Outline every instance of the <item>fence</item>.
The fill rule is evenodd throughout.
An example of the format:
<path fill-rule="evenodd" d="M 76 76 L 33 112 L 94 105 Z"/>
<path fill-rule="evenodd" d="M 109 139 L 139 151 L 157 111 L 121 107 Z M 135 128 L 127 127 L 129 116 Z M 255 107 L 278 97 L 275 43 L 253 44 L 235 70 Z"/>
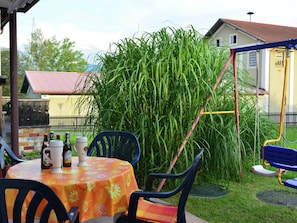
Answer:
<path fill-rule="evenodd" d="M 288 111 L 285 115 L 284 120 L 284 124 L 289 125 L 297 125 L 297 113 L 289 112 Z M 280 124 L 280 113 L 266 113 L 268 114 L 263 114 L 260 116 L 266 116 L 268 117 L 276 123 Z"/>
<path fill-rule="evenodd" d="M 71 117 L 63 117 L 58 116 L 60 117 L 50 117 L 50 121 L 49 121 L 51 128 L 58 129 L 82 129 L 82 128 L 86 129 L 90 129 L 94 128 L 94 125 L 90 124 L 86 125 L 86 117 L 77 116 Z M 297 125 L 297 113 L 286 113 L 285 118 L 285 124 L 290 125 Z M 261 114 L 261 116 L 267 116 L 276 123 L 280 123 L 280 113 L 268 113 L 266 114 Z"/>
<path fill-rule="evenodd" d="M 49 126 L 50 124 L 51 128 L 58 129 L 71 129 L 75 130 L 84 128 L 85 129 L 92 128 L 95 126 L 90 124 L 87 125 L 86 122 L 86 117 L 76 116 L 71 117 L 67 116 L 60 116 L 58 117 L 50 117 Z"/>

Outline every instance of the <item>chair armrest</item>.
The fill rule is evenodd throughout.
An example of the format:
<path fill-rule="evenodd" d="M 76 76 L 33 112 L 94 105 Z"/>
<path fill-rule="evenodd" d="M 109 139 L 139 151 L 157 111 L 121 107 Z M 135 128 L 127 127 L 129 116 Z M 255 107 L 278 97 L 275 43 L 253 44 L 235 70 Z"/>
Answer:
<path fill-rule="evenodd" d="M 176 194 L 181 190 L 172 190 L 170 191 L 163 192 L 145 191 L 135 191 L 131 194 L 130 198 L 130 202 L 135 202 L 133 201 L 137 200 L 142 197 L 145 198 L 167 198 Z"/>
<path fill-rule="evenodd" d="M 152 185 L 154 180 L 157 179 L 178 179 L 184 177 L 187 173 L 187 171 L 184 171 L 184 172 L 176 174 L 164 173 L 153 173 L 149 174 L 147 178 L 146 183 L 145 191 L 152 191 Z"/>
<path fill-rule="evenodd" d="M 4 150 L 2 151 L 6 150 L 4 151 L 6 152 L 13 162 L 18 163 L 26 161 L 27 160 L 21 159 L 14 154 L 10 149 L 4 149 Z"/>
<path fill-rule="evenodd" d="M 71 223 L 78 223 L 80 222 L 79 215 L 79 208 L 75 206 L 73 207 L 71 207 L 68 213 L 70 220 Z"/>
<path fill-rule="evenodd" d="M 134 159 L 133 160 L 132 162 L 131 160 L 131 164 L 134 168 L 138 162 L 140 158 L 140 154 L 138 153 Z"/>
<path fill-rule="evenodd" d="M 10 158 L 12 159 L 12 161 L 16 163 L 24 162 L 28 160 L 21 159 L 15 156 Z"/>

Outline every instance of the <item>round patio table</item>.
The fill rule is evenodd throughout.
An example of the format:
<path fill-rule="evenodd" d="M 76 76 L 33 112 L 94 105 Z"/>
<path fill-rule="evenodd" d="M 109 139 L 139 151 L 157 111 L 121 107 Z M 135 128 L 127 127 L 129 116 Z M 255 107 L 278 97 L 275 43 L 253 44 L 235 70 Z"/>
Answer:
<path fill-rule="evenodd" d="M 39 181 L 47 185 L 53 189 L 65 206 L 66 210 L 68 210 L 73 206 L 78 206 L 80 213 L 80 221 L 85 221 L 104 216 L 114 216 L 118 213 L 126 211 L 128 207 L 130 195 L 133 191 L 138 190 L 138 186 L 134 174 L 134 170 L 129 162 L 113 158 L 87 157 L 87 162 L 88 166 L 82 167 L 77 167 L 78 161 L 77 157 L 73 157 L 71 167 L 63 168 L 61 174 L 52 174 L 50 169 L 41 169 L 40 159 L 32 160 L 20 163 L 9 168 L 6 178 L 18 178 L 29 179 Z"/>

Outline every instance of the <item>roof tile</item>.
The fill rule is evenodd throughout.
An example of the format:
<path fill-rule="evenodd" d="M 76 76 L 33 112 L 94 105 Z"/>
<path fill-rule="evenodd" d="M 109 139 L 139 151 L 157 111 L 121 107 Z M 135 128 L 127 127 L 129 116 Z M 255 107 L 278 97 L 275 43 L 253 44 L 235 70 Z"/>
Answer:
<path fill-rule="evenodd" d="M 259 40 L 263 42 L 275 42 L 293 39 L 297 39 L 297 27 L 284 26 L 269 24 L 252 22 L 235 20 L 227 19 L 219 19 L 216 23 L 208 32 L 205 36 L 210 36 L 214 34 L 220 27 L 223 23 L 225 23 Z"/>
<path fill-rule="evenodd" d="M 70 72 L 57 72 L 37 71 L 25 71 L 27 80 L 30 86 L 32 87 L 33 93 L 38 94 L 81 94 L 83 90 L 83 86 L 85 82 L 87 75 L 86 73 Z"/>

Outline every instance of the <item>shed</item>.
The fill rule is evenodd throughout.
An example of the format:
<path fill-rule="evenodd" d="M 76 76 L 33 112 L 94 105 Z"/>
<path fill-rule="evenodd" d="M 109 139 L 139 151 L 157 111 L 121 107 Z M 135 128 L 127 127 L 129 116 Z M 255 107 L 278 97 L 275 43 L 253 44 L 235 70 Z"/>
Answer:
<path fill-rule="evenodd" d="M 26 93 L 26 98 L 35 99 L 49 99 L 49 117 L 66 116 L 85 116 L 85 110 L 78 105 L 78 101 L 82 95 L 86 93 L 84 90 L 84 85 L 87 77 L 87 73 L 71 72 L 60 72 L 38 71 L 25 71 L 25 77 L 21 89 L 21 93 Z"/>

